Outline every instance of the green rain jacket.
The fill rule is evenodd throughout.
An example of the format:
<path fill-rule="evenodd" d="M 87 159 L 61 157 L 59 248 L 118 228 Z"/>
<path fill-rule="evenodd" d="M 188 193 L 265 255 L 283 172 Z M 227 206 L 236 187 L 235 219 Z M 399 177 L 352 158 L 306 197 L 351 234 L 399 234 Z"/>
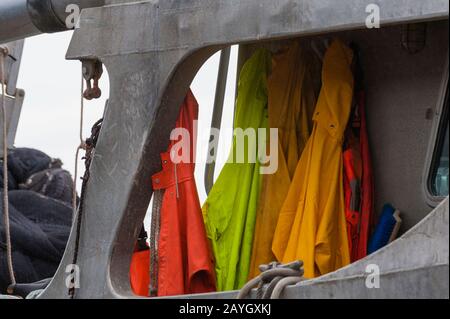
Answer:
<path fill-rule="evenodd" d="M 238 289 L 244 285 L 248 278 L 258 199 L 259 198 L 261 175 L 257 152 L 259 136 L 252 140 L 245 138 L 246 142 L 243 149 L 245 152 L 244 163 L 236 163 L 236 153 L 241 146 L 234 134 L 232 150 L 227 163 L 225 164 L 202 209 L 204 217 L 207 233 L 212 245 L 215 258 L 215 266 L 218 290 L 229 290 Z M 270 70 L 271 59 L 270 52 L 264 49 L 259 49 L 245 64 L 242 69 L 239 80 L 235 115 L 234 128 L 245 130 L 252 127 L 257 132 L 259 128 L 267 128 L 268 123 L 267 116 L 267 77 Z M 248 153 L 255 155 L 256 163 L 249 161 Z M 259 141 L 261 145 L 266 143 L 265 139 Z"/>

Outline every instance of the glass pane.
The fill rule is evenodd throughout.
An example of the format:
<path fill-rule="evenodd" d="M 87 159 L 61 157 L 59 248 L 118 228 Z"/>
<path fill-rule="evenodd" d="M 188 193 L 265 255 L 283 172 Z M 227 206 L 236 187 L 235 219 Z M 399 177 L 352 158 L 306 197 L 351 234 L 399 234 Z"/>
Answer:
<path fill-rule="evenodd" d="M 438 150 L 439 151 L 438 156 L 436 159 L 436 164 L 432 178 L 432 191 L 433 195 L 438 196 L 449 196 L 449 134 L 448 115 L 444 123 L 446 127 L 445 131 L 441 131 L 446 135 L 443 139 L 441 137 L 441 144 Z"/>

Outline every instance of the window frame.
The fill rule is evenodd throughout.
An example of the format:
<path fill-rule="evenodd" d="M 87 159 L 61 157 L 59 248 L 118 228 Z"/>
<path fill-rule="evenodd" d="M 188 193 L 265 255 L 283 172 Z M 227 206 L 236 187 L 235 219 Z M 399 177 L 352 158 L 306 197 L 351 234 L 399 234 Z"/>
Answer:
<path fill-rule="evenodd" d="M 450 93 L 449 90 L 449 60 L 447 58 L 438 100 L 431 130 L 430 139 L 426 156 L 422 185 L 425 198 L 427 204 L 432 207 L 436 207 L 440 203 L 448 196 L 438 196 L 433 193 L 433 176 L 440 161 L 442 144 L 443 144 L 448 123 L 449 108 L 448 101 Z"/>

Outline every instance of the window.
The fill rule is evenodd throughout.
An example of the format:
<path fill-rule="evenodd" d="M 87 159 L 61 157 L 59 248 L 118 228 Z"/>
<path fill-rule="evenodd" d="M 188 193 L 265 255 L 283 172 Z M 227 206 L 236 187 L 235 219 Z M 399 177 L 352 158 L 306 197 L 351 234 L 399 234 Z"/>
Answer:
<path fill-rule="evenodd" d="M 445 104 L 438 133 L 435 154 L 431 167 L 432 169 L 430 176 L 429 184 L 430 192 L 433 196 L 440 197 L 449 196 L 449 139 L 448 96 L 446 96 Z"/>
<path fill-rule="evenodd" d="M 449 195 L 449 101 L 448 78 L 448 70 L 447 70 L 445 82 L 442 92 L 443 92 L 438 108 L 438 117 L 434 125 L 431 147 L 428 153 L 426 187 L 426 192 L 429 204 L 435 206 L 443 200 L 443 198 Z"/>

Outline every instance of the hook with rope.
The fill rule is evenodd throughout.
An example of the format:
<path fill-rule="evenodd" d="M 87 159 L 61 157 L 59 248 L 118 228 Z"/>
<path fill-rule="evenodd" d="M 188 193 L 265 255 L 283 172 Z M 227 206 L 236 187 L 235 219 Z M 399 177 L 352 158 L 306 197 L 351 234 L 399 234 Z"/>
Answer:
<path fill-rule="evenodd" d="M 84 99 L 83 95 L 84 91 L 84 75 L 82 71 L 81 80 L 81 88 L 80 111 L 80 118 L 79 133 L 79 137 L 80 143 L 76 150 L 75 157 L 74 177 L 73 182 L 72 207 L 73 205 L 73 218 L 75 217 L 77 206 L 77 192 L 76 188 L 77 186 L 78 166 L 78 162 L 79 154 L 80 150 L 84 150 L 86 149 L 85 142 L 82 135 L 83 134 L 84 108 Z"/>
<path fill-rule="evenodd" d="M 5 98 L 6 94 L 5 59 L 9 54 L 7 47 L 0 47 L 0 72 L 1 94 L 1 102 L 2 124 L 3 128 L 2 132 L 3 150 L 3 220 L 5 232 L 5 237 L 7 253 L 7 263 L 10 280 L 10 285 L 7 292 L 11 293 L 13 288 L 16 284 L 16 280 L 14 271 L 12 255 L 12 249 L 10 228 L 9 209 L 8 186 L 8 151 L 7 130 L 6 107 L 6 103 Z"/>
<path fill-rule="evenodd" d="M 94 151 L 100 132 L 103 118 L 99 120 L 92 126 L 90 138 L 83 140 L 83 133 L 84 111 L 84 98 L 89 100 L 101 97 L 101 91 L 98 87 L 98 81 L 101 76 L 103 71 L 101 62 L 97 60 L 82 60 L 82 67 L 80 105 L 80 120 L 79 133 L 80 145 L 77 147 L 75 155 L 75 165 L 73 187 L 73 196 L 72 200 L 73 210 L 73 217 L 75 225 L 75 242 L 74 253 L 72 261 L 73 266 L 77 264 L 82 221 L 84 199 L 85 197 L 87 185 L 90 175 L 90 166 L 93 156 Z M 85 162 L 85 171 L 82 180 L 81 193 L 79 202 L 77 208 L 77 191 L 76 191 L 78 175 L 78 157 L 81 150 L 85 150 L 85 156 L 82 158 Z M 72 276 L 72 286 L 67 291 L 71 299 L 75 298 L 74 278 Z M 93 78 L 95 87 L 91 87 L 90 82 Z M 84 91 L 84 81 L 86 81 L 88 88 Z M 72 275 L 74 271 L 72 270 Z"/>
<path fill-rule="evenodd" d="M 80 114 L 79 137 L 80 143 L 76 150 L 75 157 L 75 161 L 74 176 L 72 200 L 73 212 L 73 216 L 75 217 L 77 206 L 77 191 L 76 191 L 78 171 L 78 164 L 79 152 L 82 150 L 87 151 L 87 147 L 86 142 L 83 138 L 84 106 L 84 99 L 90 100 L 92 99 L 96 99 L 101 97 L 101 91 L 98 85 L 98 82 L 103 72 L 103 68 L 102 63 L 98 60 L 92 59 L 87 60 L 82 60 L 81 84 L 80 105 Z M 84 84 L 86 80 L 87 88 L 85 91 Z M 93 88 L 91 85 L 91 80 L 93 80 Z"/>

